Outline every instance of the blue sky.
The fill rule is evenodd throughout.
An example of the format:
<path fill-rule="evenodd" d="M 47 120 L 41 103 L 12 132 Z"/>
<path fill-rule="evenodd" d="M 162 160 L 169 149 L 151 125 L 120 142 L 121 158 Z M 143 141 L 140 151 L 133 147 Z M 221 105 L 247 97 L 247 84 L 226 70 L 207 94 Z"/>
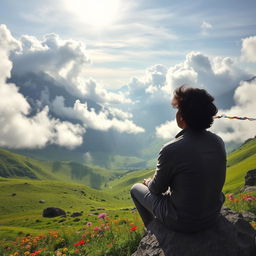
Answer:
<path fill-rule="evenodd" d="M 185 54 L 193 50 L 215 55 L 235 57 L 240 55 L 241 39 L 253 35 L 256 28 L 255 12 L 256 8 L 256 2 L 252 0 L 240 1 L 197 1 L 132 1 L 102 0 L 91 1 L 99 6 L 89 5 L 93 13 L 92 17 L 96 16 L 95 20 L 100 19 L 97 13 L 103 14 L 110 17 L 111 21 L 96 27 L 86 19 L 87 13 L 83 9 L 84 5 L 82 0 L 72 1 L 21 1 L 7 0 L 1 2 L 0 14 L 1 22 L 7 25 L 15 37 L 19 37 L 24 34 L 32 35 L 41 38 L 48 33 L 56 33 L 65 38 L 71 38 L 77 40 L 81 40 L 86 44 L 92 60 L 90 71 L 91 75 L 96 75 L 104 82 L 105 71 L 112 69 L 106 80 L 108 86 L 118 87 L 126 83 L 132 73 L 136 75 L 141 75 L 147 67 L 159 63 L 170 66 L 184 59 Z M 122 78 L 114 79 L 115 69 L 122 69 Z M 101 10 L 101 6 L 105 7 L 107 2 L 110 7 L 105 12 Z M 208 27 L 202 28 L 203 23 L 208 24 Z M 74 10 L 68 11 L 72 5 Z"/>
<path fill-rule="evenodd" d="M 197 0 L 193 1 L 105 0 L 54 0 L 35 1 L 1 0 L 0 5 L 0 44 L 0 81 L 1 99 L 8 98 L 10 107 L 8 112 L 4 104 L 0 105 L 0 115 L 6 127 L 0 134 L 0 145 L 10 147 L 43 147 L 49 144 L 56 144 L 72 148 L 82 144 L 88 128 L 104 132 L 113 130 L 121 134 L 143 134 L 168 139 L 173 137 L 178 130 L 174 120 L 174 111 L 170 110 L 170 99 L 174 89 L 185 83 L 191 86 L 205 88 L 216 97 L 221 113 L 256 117 L 254 100 L 256 81 L 244 82 L 256 75 L 256 21 L 255 16 L 256 4 L 254 0 L 237 1 L 233 0 L 219 1 L 209 1 Z M 255 135 L 255 123 L 237 122 L 218 120 L 213 127 L 213 131 L 219 133 L 227 142 L 242 141 Z M 41 140 L 25 135 L 25 131 L 31 129 L 43 135 Z M 101 109 L 96 111 L 90 107 L 89 101 L 95 102 Z M 6 84 L 8 77 L 13 85 Z M 59 89 L 52 90 L 53 86 Z"/>

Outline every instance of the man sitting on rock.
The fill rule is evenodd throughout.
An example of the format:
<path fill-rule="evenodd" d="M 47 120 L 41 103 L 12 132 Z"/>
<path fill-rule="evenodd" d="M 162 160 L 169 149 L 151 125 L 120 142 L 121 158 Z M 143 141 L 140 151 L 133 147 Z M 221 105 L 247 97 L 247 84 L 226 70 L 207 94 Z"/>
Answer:
<path fill-rule="evenodd" d="M 131 195 L 141 217 L 146 227 L 154 218 L 158 218 L 164 225 L 172 230 L 180 232 L 196 232 L 207 229 L 215 224 L 225 199 L 222 190 L 225 181 L 226 169 L 226 154 L 224 144 L 221 138 L 207 130 L 213 123 L 213 118 L 217 113 L 217 109 L 213 102 L 214 98 L 202 89 L 182 86 L 175 90 L 172 102 L 173 107 L 177 108 L 176 119 L 177 125 L 183 130 L 177 134 L 174 140 L 166 144 L 160 151 L 155 176 L 151 179 L 145 179 L 143 183 L 134 184 L 131 190 Z"/>

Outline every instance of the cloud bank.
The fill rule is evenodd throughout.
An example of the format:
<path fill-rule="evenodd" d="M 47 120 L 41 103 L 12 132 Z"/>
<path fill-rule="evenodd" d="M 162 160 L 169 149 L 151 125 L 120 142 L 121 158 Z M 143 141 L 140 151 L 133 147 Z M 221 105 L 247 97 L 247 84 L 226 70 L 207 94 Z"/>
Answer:
<path fill-rule="evenodd" d="M 144 132 L 144 129 L 134 124 L 131 120 L 127 119 L 133 116 L 129 113 L 125 112 L 115 108 L 103 109 L 97 113 L 94 108 L 89 109 L 86 103 L 81 103 L 80 100 L 76 100 L 73 107 L 65 107 L 65 99 L 61 96 L 57 96 L 52 104 L 53 111 L 59 115 L 64 117 L 71 118 L 82 121 L 83 125 L 87 128 L 95 129 L 97 130 L 106 131 L 110 129 L 114 129 L 120 132 L 124 132 L 136 134 L 139 133 Z"/>
<path fill-rule="evenodd" d="M 52 118 L 48 115 L 49 108 L 46 107 L 41 111 L 30 117 L 31 108 L 25 97 L 21 94 L 15 84 L 6 83 L 6 80 L 10 75 L 12 67 L 12 63 L 9 58 L 10 52 L 20 50 L 20 44 L 17 40 L 13 38 L 11 34 L 5 25 L 0 25 L 0 50 L 1 62 L 0 85 L 0 120 L 1 124 L 0 139 L 0 145 L 15 148 L 20 148 L 24 147 L 29 148 L 41 148 L 48 144 L 56 144 L 67 147 L 72 148 L 83 143 L 82 135 L 85 133 L 85 129 L 79 125 L 75 125 L 69 122 L 62 122 L 58 119 Z"/>

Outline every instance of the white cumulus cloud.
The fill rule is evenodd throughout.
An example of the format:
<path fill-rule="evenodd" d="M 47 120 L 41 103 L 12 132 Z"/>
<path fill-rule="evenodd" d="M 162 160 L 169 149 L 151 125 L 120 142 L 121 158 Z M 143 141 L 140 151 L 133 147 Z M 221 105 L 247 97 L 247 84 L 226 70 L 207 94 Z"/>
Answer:
<path fill-rule="evenodd" d="M 71 148 L 80 145 L 82 142 L 82 136 L 86 130 L 79 125 L 75 125 L 68 122 L 62 122 L 58 119 L 50 118 L 48 114 L 48 106 L 44 107 L 41 111 L 32 116 L 31 115 L 31 108 L 25 97 L 21 94 L 15 84 L 6 83 L 6 80 L 10 75 L 12 67 L 12 63 L 9 58 L 10 51 L 19 50 L 19 42 L 13 38 L 10 32 L 5 25 L 0 25 L 0 63 L 1 67 L 0 76 L 0 121 L 1 125 L 0 136 L 0 146 L 4 146 L 14 148 L 40 148 L 45 146 L 48 144 L 57 144 Z"/>
<path fill-rule="evenodd" d="M 97 113 L 93 108 L 89 109 L 86 103 L 81 103 L 80 100 L 76 100 L 73 107 L 66 107 L 65 104 L 64 99 L 61 95 L 55 98 L 52 104 L 52 108 L 55 113 L 61 116 L 76 119 L 82 121 L 83 125 L 88 128 L 99 130 L 106 131 L 110 129 L 114 129 L 120 132 L 124 132 L 136 134 L 139 133 L 144 132 L 143 128 L 136 125 L 130 120 L 124 118 L 129 118 L 132 116 L 127 113 L 117 109 L 113 108 L 108 109 L 103 109 Z M 111 113 L 112 117 L 109 117 Z M 121 120 L 117 118 L 123 118 Z"/>
<path fill-rule="evenodd" d="M 63 86 L 70 94 L 82 99 L 88 98 L 94 100 L 99 103 L 117 104 L 118 103 L 131 103 L 131 100 L 125 95 L 120 92 L 109 91 L 102 85 L 98 83 L 93 79 L 86 77 L 86 68 L 91 63 L 84 43 L 80 41 L 69 39 L 67 40 L 61 39 L 59 35 L 52 33 L 44 36 L 43 40 L 40 40 L 35 37 L 28 35 L 23 35 L 18 42 L 21 45 L 20 50 L 17 54 L 13 53 L 11 57 L 13 64 L 13 68 L 12 73 L 17 76 L 21 76 L 30 73 L 40 74 L 41 73 L 45 73 L 49 75 L 57 81 L 58 81 L 58 85 Z"/>
<path fill-rule="evenodd" d="M 173 121 L 168 121 L 161 125 L 156 127 L 155 132 L 156 130 L 156 136 L 163 139 L 173 139 L 177 134 L 180 130 L 180 129 L 177 125 L 176 120 L 171 120 Z"/>
<path fill-rule="evenodd" d="M 242 60 L 250 62 L 256 62 L 256 36 L 253 36 L 242 39 L 242 43 L 241 56 Z"/>
<path fill-rule="evenodd" d="M 256 121 L 241 120 L 231 119 L 216 119 L 211 129 L 222 137 L 224 141 L 229 142 L 233 141 L 236 142 L 242 142 L 249 138 L 255 137 L 256 133 Z M 219 114 L 224 114 L 230 116 L 244 116 L 256 118 L 255 110 L 256 108 L 256 103 L 255 99 L 256 91 L 256 79 L 250 82 L 241 82 L 239 86 L 236 90 L 234 96 L 235 101 L 236 105 L 228 109 L 219 110 Z"/>

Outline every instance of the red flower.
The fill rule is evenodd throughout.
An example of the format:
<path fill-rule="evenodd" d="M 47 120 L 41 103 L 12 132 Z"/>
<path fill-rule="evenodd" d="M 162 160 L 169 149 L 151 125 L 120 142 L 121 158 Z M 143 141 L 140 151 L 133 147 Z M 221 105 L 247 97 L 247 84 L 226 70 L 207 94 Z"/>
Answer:
<path fill-rule="evenodd" d="M 139 226 L 132 226 L 130 229 L 131 231 L 135 231 L 138 227 Z"/>
<path fill-rule="evenodd" d="M 35 256 L 42 252 L 42 249 L 40 249 L 30 254 L 30 256 Z"/>
<path fill-rule="evenodd" d="M 75 247 L 77 247 L 77 246 L 85 244 L 85 241 L 83 240 L 80 241 L 74 244 Z"/>

